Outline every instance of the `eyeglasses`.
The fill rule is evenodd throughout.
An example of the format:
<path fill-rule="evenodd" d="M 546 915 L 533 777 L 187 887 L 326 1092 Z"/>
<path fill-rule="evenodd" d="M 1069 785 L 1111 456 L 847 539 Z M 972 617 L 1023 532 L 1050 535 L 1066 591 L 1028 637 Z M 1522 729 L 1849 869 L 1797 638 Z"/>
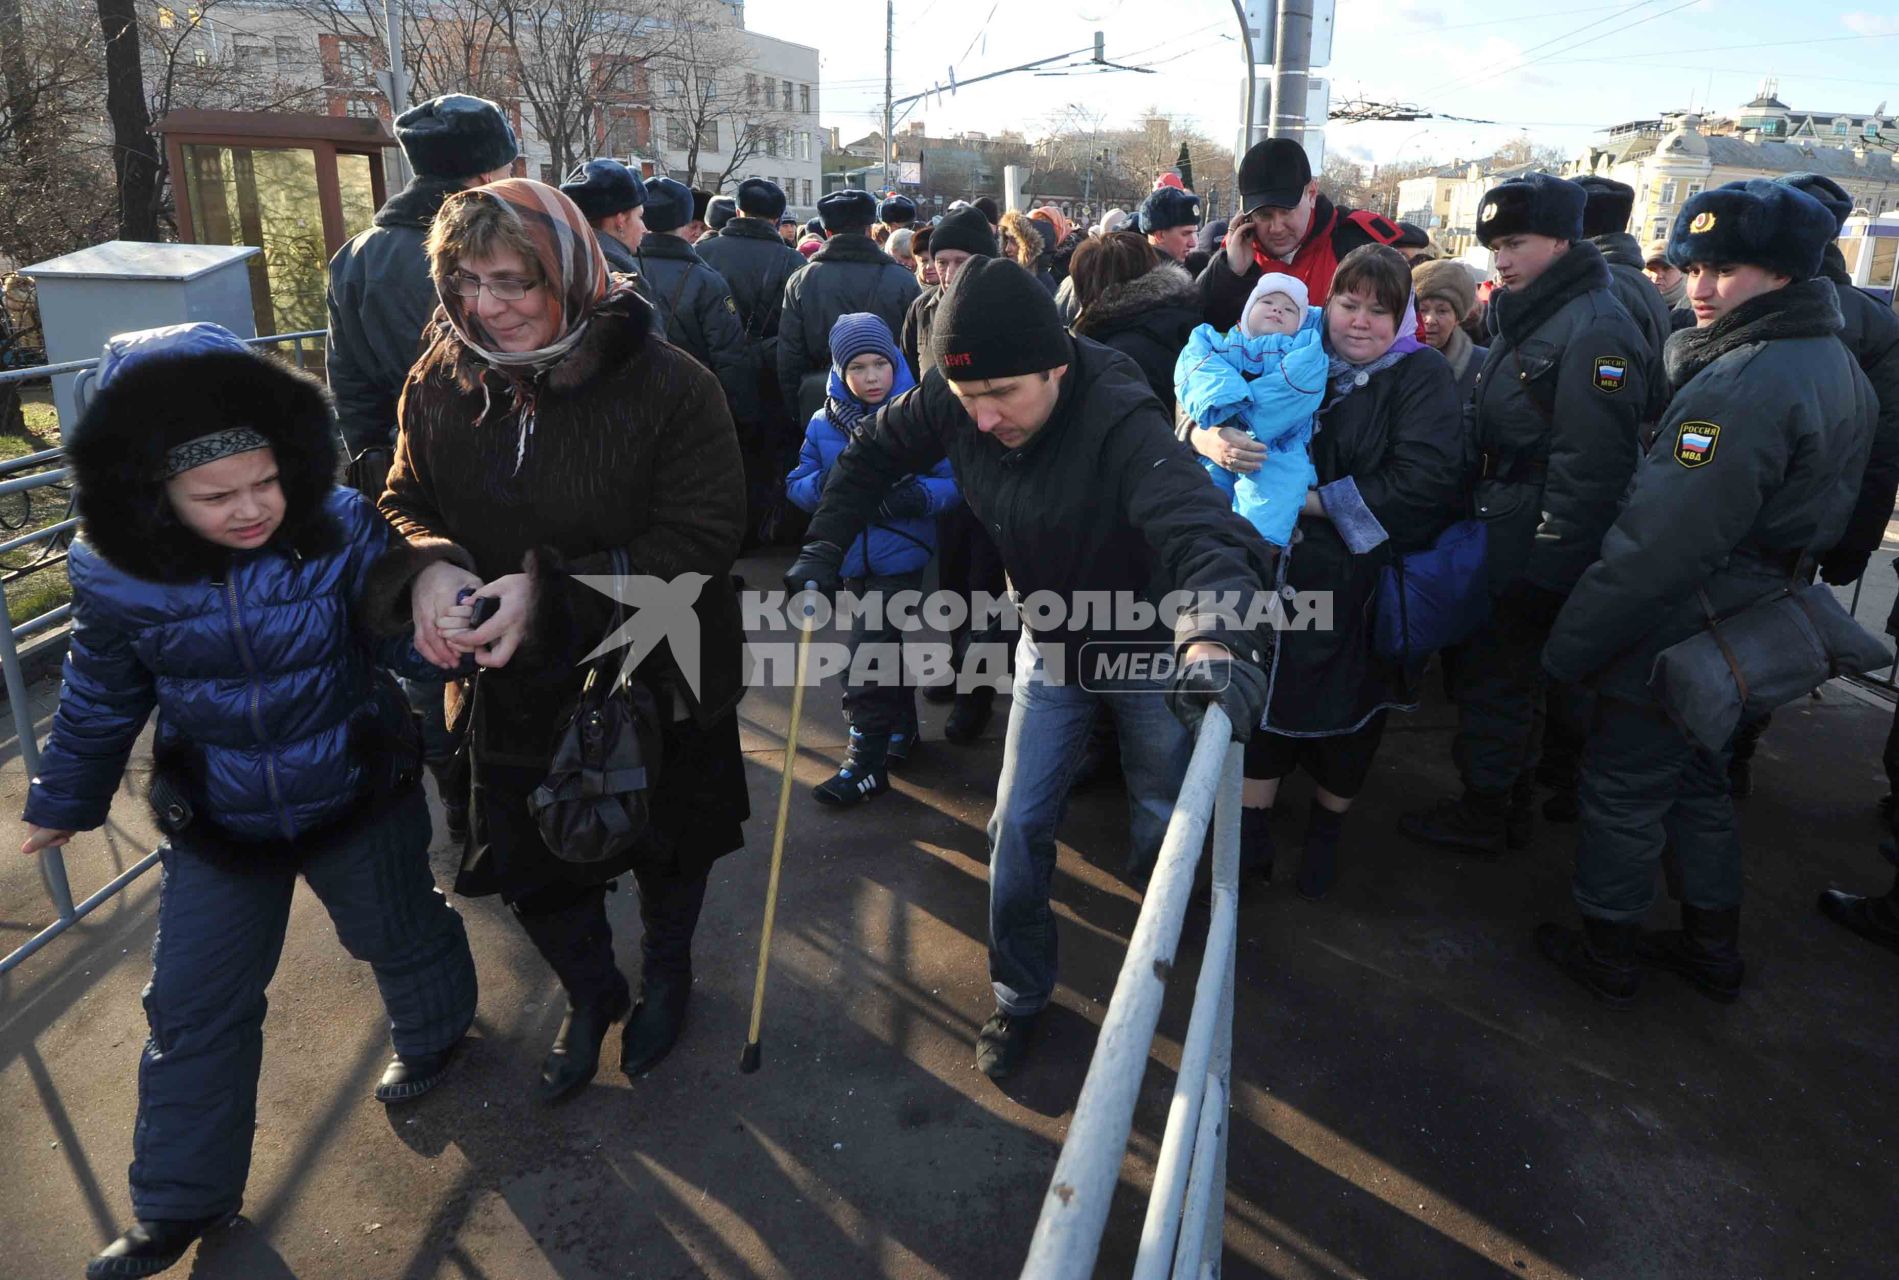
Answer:
<path fill-rule="evenodd" d="M 449 280 L 451 290 L 459 296 L 467 298 L 478 298 L 484 287 L 496 301 L 518 301 L 528 293 L 542 282 L 505 278 L 489 281 L 485 281 L 467 273 L 455 273 Z"/>

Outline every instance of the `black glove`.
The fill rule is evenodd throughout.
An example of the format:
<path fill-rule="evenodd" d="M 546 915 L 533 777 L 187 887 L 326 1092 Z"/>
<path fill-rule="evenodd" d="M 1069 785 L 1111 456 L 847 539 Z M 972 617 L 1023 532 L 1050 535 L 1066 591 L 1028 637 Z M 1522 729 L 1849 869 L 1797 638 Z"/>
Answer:
<path fill-rule="evenodd" d="M 1498 601 L 1498 610 L 1509 622 L 1544 633 L 1550 631 L 1567 598 L 1564 594 L 1548 590 L 1520 578 L 1505 589 Z"/>
<path fill-rule="evenodd" d="M 1826 584 L 1834 586 L 1847 586 L 1859 579 L 1864 573 L 1870 558 L 1870 552 L 1836 548 L 1821 556 L 1819 563 L 1820 576 Z"/>
<path fill-rule="evenodd" d="M 901 482 L 889 491 L 878 508 L 877 515 L 882 519 L 921 518 L 929 513 L 929 495 L 921 483 L 913 478 Z"/>
<path fill-rule="evenodd" d="M 1264 672 L 1255 664 L 1228 657 L 1183 664 L 1177 670 L 1167 694 L 1169 709 L 1196 736 L 1206 707 L 1217 704 L 1229 718 L 1233 741 L 1246 742 L 1257 726 L 1266 703 L 1267 683 Z"/>
<path fill-rule="evenodd" d="M 840 587 L 844 550 L 834 543 L 818 540 L 805 544 L 797 558 L 784 575 L 783 581 L 788 591 L 794 595 L 804 591 L 813 583 L 818 592 L 828 595 L 834 594 Z"/>

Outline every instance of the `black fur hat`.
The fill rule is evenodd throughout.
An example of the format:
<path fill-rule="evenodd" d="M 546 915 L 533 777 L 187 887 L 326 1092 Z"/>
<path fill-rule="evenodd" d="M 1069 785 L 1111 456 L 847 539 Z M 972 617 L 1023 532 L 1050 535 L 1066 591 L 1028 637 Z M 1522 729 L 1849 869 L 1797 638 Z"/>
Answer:
<path fill-rule="evenodd" d="M 866 190 L 845 188 L 834 192 L 820 199 L 817 206 L 819 216 L 827 233 L 865 231 L 875 221 L 877 205 L 875 200 Z"/>
<path fill-rule="evenodd" d="M 1583 216 L 1587 198 L 1583 189 L 1573 182 L 1546 173 L 1532 172 L 1493 187 L 1484 197 L 1476 229 L 1478 241 L 1487 248 L 1493 239 L 1514 235 L 1533 234 L 1569 241 L 1583 239 Z"/>
<path fill-rule="evenodd" d="M 167 454 L 174 447 L 223 430 L 246 426 L 266 438 L 275 455 L 286 505 L 283 522 L 271 543 L 310 556 L 325 554 L 339 545 L 340 531 L 325 510 L 325 499 L 337 482 L 340 453 L 330 403 L 320 382 L 243 347 L 230 334 L 212 325 L 190 325 L 152 341 L 130 343 L 117 359 L 109 348 L 100 385 L 72 435 L 66 451 L 78 486 L 77 506 L 86 541 L 103 559 L 129 574 L 154 581 L 181 582 L 216 574 L 232 554 L 191 533 L 175 516 L 163 488 Z"/>
<path fill-rule="evenodd" d="M 395 120 L 395 135 L 416 174 L 449 179 L 465 179 L 510 165 L 519 155 L 518 139 L 498 104 L 466 94 L 447 94 L 409 108 Z"/>
<path fill-rule="evenodd" d="M 776 222 L 784 216 L 787 204 L 786 193 L 776 184 L 764 179 L 754 177 L 746 179 L 739 184 L 736 192 L 738 207 L 745 216 Z"/>
<path fill-rule="evenodd" d="M 1629 185 L 1599 176 L 1589 175 L 1573 180 L 1586 194 L 1586 203 L 1583 214 L 1583 233 L 1586 238 L 1625 232 L 1632 214 L 1635 192 Z"/>
<path fill-rule="evenodd" d="M 1835 181 L 1820 174 L 1803 172 L 1782 175 L 1773 181 L 1803 192 L 1823 205 L 1834 217 L 1837 231 L 1842 230 L 1855 205 L 1853 197 Z"/>
<path fill-rule="evenodd" d="M 1754 265 L 1799 282 L 1819 274 L 1824 251 L 1838 233 L 1833 214 L 1822 203 L 1794 187 L 1763 179 L 1751 179 L 1702 192 L 1685 203 L 1675 219 L 1668 243 L 1668 262 L 1683 269 L 1695 262 L 1730 265 Z"/>

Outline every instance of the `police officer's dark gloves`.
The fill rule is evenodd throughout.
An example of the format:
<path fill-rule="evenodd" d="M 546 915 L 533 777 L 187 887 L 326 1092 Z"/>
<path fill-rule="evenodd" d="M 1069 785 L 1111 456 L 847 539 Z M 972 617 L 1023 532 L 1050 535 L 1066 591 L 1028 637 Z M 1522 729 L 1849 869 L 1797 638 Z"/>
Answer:
<path fill-rule="evenodd" d="M 1233 741 L 1246 742 L 1259 721 L 1266 701 L 1267 684 L 1264 672 L 1255 664 L 1228 657 L 1181 664 L 1166 695 L 1170 710 L 1191 731 L 1197 734 L 1207 706 L 1218 705 L 1231 721 Z"/>
<path fill-rule="evenodd" d="M 1498 611 L 1514 623 L 1546 632 L 1551 629 L 1566 600 L 1566 595 L 1537 586 L 1526 579 L 1518 579 L 1505 589 L 1498 602 Z"/>
<path fill-rule="evenodd" d="M 1870 558 L 1870 552 L 1836 548 L 1821 556 L 1819 563 L 1820 576 L 1826 584 L 1834 586 L 1847 586 L 1859 579 L 1864 573 Z"/>
<path fill-rule="evenodd" d="M 877 510 L 878 518 L 887 519 L 916 518 L 929 514 L 929 496 L 921 482 L 912 478 L 901 482 L 888 492 Z"/>
<path fill-rule="evenodd" d="M 787 590 L 794 594 L 805 591 L 808 584 L 815 583 L 816 590 L 826 595 L 833 594 L 839 589 L 844 550 L 835 543 L 822 540 L 816 540 L 805 544 L 797 558 L 783 576 L 783 580 Z"/>

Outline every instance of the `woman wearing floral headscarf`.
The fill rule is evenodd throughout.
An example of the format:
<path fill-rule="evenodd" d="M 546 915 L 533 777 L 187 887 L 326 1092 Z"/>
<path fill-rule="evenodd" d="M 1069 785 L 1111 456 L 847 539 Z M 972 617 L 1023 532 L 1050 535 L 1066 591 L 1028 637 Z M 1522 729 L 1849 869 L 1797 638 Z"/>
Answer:
<path fill-rule="evenodd" d="M 738 847 L 748 809 L 736 723 L 742 635 L 730 573 L 745 521 L 743 473 L 733 424 L 716 378 L 652 332 L 651 309 L 625 277 L 612 276 L 588 225 L 569 199 L 545 184 L 514 178 L 451 196 L 435 219 L 427 247 L 441 304 L 402 394 L 395 461 L 380 508 L 404 538 L 443 560 L 385 575 L 378 585 L 388 626 L 414 619 L 419 652 L 445 667 L 471 652 L 484 671 L 471 686 L 450 686 L 451 718 L 469 734 L 470 826 L 456 888 L 465 895 L 500 894 L 566 989 L 570 1008 L 541 1072 L 540 1097 L 552 1102 L 591 1081 L 605 1034 L 633 1009 L 622 1042 L 622 1070 L 637 1076 L 662 1058 L 680 1033 L 691 979 L 690 946 L 712 860 Z M 637 669 L 656 696 L 664 728 L 662 773 L 651 794 L 655 828 L 672 845 L 666 857 L 582 865 L 564 861 L 546 846 L 526 802 L 547 775 L 559 722 L 583 680 L 582 660 L 612 629 L 613 600 L 573 576 L 618 573 L 697 581 L 698 655 L 673 654 L 664 644 Z M 639 885 L 644 983 L 638 1007 L 615 964 L 603 899 L 611 878 L 630 871 Z M 498 606 L 479 628 L 458 596 L 471 587 Z"/>

